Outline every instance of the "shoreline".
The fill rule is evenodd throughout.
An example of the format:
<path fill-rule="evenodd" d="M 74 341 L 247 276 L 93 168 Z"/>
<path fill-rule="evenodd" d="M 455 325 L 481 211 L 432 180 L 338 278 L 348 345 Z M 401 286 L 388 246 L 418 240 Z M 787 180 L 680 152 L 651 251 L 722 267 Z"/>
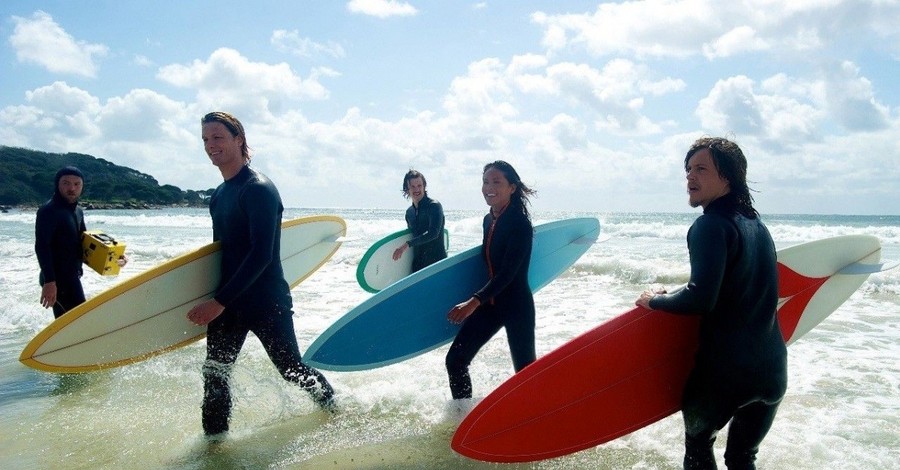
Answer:
<path fill-rule="evenodd" d="M 84 211 L 95 210 L 159 210 L 175 208 L 207 208 L 209 205 L 187 204 L 158 204 L 130 202 L 116 203 L 88 202 L 78 202 Z M 22 212 L 35 211 L 41 206 L 39 205 L 23 204 L 25 205 L 0 205 L 0 212 L 5 213 L 12 211 L 18 211 Z"/>

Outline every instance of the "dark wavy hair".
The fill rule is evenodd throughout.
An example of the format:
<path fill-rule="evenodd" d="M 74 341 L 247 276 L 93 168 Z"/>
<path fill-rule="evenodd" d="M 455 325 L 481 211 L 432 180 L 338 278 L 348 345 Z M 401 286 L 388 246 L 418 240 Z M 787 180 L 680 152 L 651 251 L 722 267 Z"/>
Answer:
<path fill-rule="evenodd" d="M 410 169 L 405 175 L 403 181 L 402 192 L 404 197 L 408 199 L 409 197 L 409 180 L 417 178 L 421 178 L 423 183 L 423 187 L 427 188 L 427 182 L 423 174 L 416 170 Z M 427 196 L 427 189 L 425 191 L 425 196 Z"/>
<path fill-rule="evenodd" d="M 250 149 L 248 145 L 245 131 L 243 126 L 237 118 L 227 112 L 215 111 L 207 114 L 201 118 L 201 125 L 216 122 L 223 124 L 228 129 L 232 136 L 242 138 L 242 145 L 241 149 L 245 164 L 251 160 Z"/>
<path fill-rule="evenodd" d="M 502 160 L 499 160 L 486 164 L 483 169 L 483 174 L 492 168 L 496 169 L 504 174 L 504 176 L 510 184 L 516 185 L 516 189 L 510 199 L 510 204 L 518 208 L 530 219 L 530 215 L 527 206 L 530 202 L 530 196 L 536 195 L 537 191 L 530 188 L 523 182 L 514 168 L 508 163 Z"/>
<path fill-rule="evenodd" d="M 713 161 L 719 175 L 728 181 L 731 196 L 738 211 L 749 217 L 757 217 L 759 214 L 753 206 L 753 198 L 746 178 L 747 168 L 747 161 L 740 147 L 733 141 L 719 137 L 702 137 L 692 144 L 685 157 L 684 163 L 686 172 L 689 160 L 697 152 L 703 149 L 709 149 Z"/>

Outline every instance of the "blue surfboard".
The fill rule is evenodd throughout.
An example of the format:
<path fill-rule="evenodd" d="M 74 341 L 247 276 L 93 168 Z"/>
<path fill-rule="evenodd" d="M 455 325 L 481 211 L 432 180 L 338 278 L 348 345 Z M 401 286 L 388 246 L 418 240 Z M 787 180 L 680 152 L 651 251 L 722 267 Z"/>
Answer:
<path fill-rule="evenodd" d="M 304 355 L 304 362 L 316 368 L 338 371 L 355 371 L 372 369 L 389 365 L 420 355 L 450 342 L 455 336 L 461 326 L 449 322 L 445 316 L 453 306 L 467 299 L 487 282 L 487 270 L 479 245 L 444 259 L 390 285 L 351 310 L 320 335 L 311 345 Z M 566 270 L 596 242 L 600 232 L 599 220 L 592 218 L 574 218 L 538 225 L 535 230 L 529 273 L 529 284 L 533 291 L 539 290 Z"/>

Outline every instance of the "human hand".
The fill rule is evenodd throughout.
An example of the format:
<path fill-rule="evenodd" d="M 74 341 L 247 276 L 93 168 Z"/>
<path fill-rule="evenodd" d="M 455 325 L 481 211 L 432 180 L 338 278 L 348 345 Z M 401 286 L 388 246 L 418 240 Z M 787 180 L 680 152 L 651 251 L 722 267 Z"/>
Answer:
<path fill-rule="evenodd" d="M 123 255 L 118 258 L 117 263 L 120 268 L 125 266 L 127 264 L 128 260 L 128 258 L 124 255 Z"/>
<path fill-rule="evenodd" d="M 53 306 L 56 302 L 57 298 L 57 287 L 55 282 L 48 282 L 44 284 L 43 283 L 40 301 L 41 305 L 45 308 L 49 308 Z"/>
<path fill-rule="evenodd" d="M 402 245 L 395 250 L 392 257 L 394 261 L 396 261 L 400 259 L 405 252 L 408 247 L 407 243 L 403 243 Z"/>
<path fill-rule="evenodd" d="M 481 303 L 479 299 L 472 297 L 470 299 L 453 307 L 448 314 L 448 320 L 452 323 L 457 324 L 461 323 L 473 313 Z"/>
<path fill-rule="evenodd" d="M 640 296 L 635 302 L 636 305 L 649 309 L 653 309 L 650 306 L 650 301 L 655 295 L 659 294 L 663 294 L 667 293 L 666 289 L 660 287 L 656 287 L 649 290 L 644 291 Z"/>
<path fill-rule="evenodd" d="M 193 306 L 187 314 L 187 318 L 193 323 L 199 326 L 204 326 L 208 324 L 220 315 L 225 308 L 214 298 Z"/>

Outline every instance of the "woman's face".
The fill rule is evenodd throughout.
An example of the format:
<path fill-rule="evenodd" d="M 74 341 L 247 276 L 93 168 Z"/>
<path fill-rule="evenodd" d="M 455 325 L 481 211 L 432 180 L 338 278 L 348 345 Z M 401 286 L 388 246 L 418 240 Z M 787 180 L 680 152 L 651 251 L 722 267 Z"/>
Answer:
<path fill-rule="evenodd" d="M 512 195 L 516 190 L 516 185 L 509 183 L 503 172 L 495 168 L 491 167 L 483 175 L 482 192 L 486 202 L 490 206 L 494 212 L 498 212 L 508 205 Z"/>

